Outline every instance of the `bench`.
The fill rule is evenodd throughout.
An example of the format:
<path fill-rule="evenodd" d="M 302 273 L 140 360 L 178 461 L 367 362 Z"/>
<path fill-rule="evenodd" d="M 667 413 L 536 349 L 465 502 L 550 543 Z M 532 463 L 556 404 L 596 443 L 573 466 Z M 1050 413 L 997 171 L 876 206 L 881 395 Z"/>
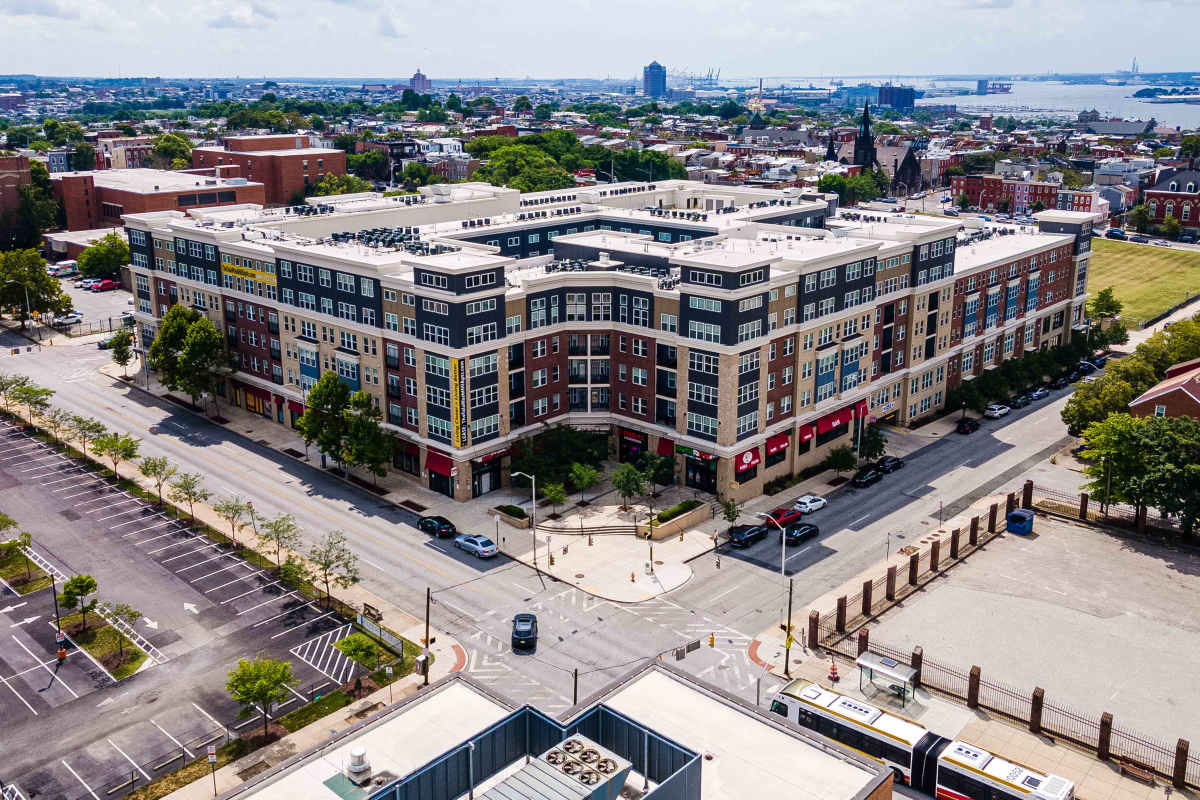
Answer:
<path fill-rule="evenodd" d="M 1154 774 L 1148 769 L 1131 762 L 1122 760 L 1118 762 L 1120 774 L 1129 776 L 1135 778 L 1151 785 L 1155 785 L 1155 781 Z"/>

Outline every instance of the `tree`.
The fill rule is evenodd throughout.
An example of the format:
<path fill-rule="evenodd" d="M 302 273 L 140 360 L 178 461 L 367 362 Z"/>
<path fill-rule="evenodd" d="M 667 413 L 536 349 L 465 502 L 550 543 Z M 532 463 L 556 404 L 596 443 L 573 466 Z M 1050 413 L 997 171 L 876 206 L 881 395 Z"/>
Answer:
<path fill-rule="evenodd" d="M 580 503 L 585 503 L 585 492 L 594 486 L 598 483 L 600 474 L 598 470 L 590 465 L 577 462 L 573 462 L 571 466 L 569 474 L 569 479 L 572 485 L 580 491 Z"/>
<path fill-rule="evenodd" d="M 378 149 L 369 149 L 360 154 L 351 154 L 347 156 L 347 166 L 354 174 L 365 179 L 384 180 L 389 177 L 390 166 L 390 157 L 386 151 Z"/>
<path fill-rule="evenodd" d="M 727 98 L 717 109 L 717 115 L 723 120 L 729 121 L 742 114 L 742 108 L 733 100 Z"/>
<path fill-rule="evenodd" d="M 119 477 L 118 468 L 120 463 L 132 460 L 137 457 L 140 441 L 126 434 L 106 433 L 94 439 L 93 449 L 98 455 L 109 458 L 113 465 L 114 477 Z"/>
<path fill-rule="evenodd" d="M 240 707 L 240 716 L 248 716 L 257 711 L 261 711 L 264 728 L 264 739 L 268 733 L 269 711 L 272 704 L 282 702 L 290 697 L 290 688 L 296 684 L 290 662 L 266 658 L 251 660 L 240 659 L 237 666 L 230 674 L 225 688 Z"/>
<path fill-rule="evenodd" d="M 264 521 L 259 531 L 259 536 L 274 546 L 276 553 L 276 561 L 278 567 L 282 565 L 282 553 L 284 549 L 294 550 L 300 541 L 299 528 L 295 519 L 292 515 L 281 514 L 271 519 Z"/>
<path fill-rule="evenodd" d="M 72 415 L 64 409 L 58 408 L 54 408 L 49 413 L 44 415 L 43 422 L 46 428 L 51 431 L 56 444 L 58 444 L 62 433 L 70 428 Z"/>
<path fill-rule="evenodd" d="M 36 416 L 44 413 L 49 407 L 51 397 L 55 394 L 54 390 L 29 383 L 17 388 L 14 392 L 14 399 L 18 404 L 26 407 L 28 421 L 33 425 Z"/>
<path fill-rule="evenodd" d="M 535 107 L 533 111 L 534 119 L 541 121 L 547 121 L 551 119 L 555 108 L 552 104 L 547 103 L 543 103 Z"/>
<path fill-rule="evenodd" d="M 102 602 L 99 607 L 108 616 L 124 623 L 131 628 L 141 619 L 143 613 L 126 603 L 118 603 Z M 120 662 L 124 663 L 123 644 L 126 636 L 118 635 L 119 658 Z"/>
<path fill-rule="evenodd" d="M 78 574 L 69 578 L 64 582 L 62 591 L 58 598 L 59 604 L 70 611 L 78 608 L 82 616 L 82 627 L 87 629 L 87 613 L 95 609 L 98 601 L 94 598 L 88 602 L 87 598 L 95 593 L 98 587 L 96 580 L 90 574 Z"/>
<path fill-rule="evenodd" d="M 335 530 L 328 533 L 309 550 L 308 559 L 313 566 L 316 576 L 324 585 L 327 600 L 331 598 L 331 584 L 344 588 L 359 581 L 358 558 L 349 547 L 347 538 L 343 532 Z"/>
<path fill-rule="evenodd" d="M 346 174 L 340 175 L 332 173 L 328 173 L 312 188 L 310 194 L 317 196 L 326 196 L 367 192 L 371 190 L 371 183 L 354 175 Z"/>
<path fill-rule="evenodd" d="M 132 345 L 133 339 L 132 334 L 128 328 L 122 328 L 116 332 L 110 340 L 109 344 L 112 355 L 112 361 L 123 367 L 123 373 L 127 378 L 127 367 L 133 356 Z"/>
<path fill-rule="evenodd" d="M 115 231 L 107 234 L 83 250 L 77 258 L 77 268 L 83 277 L 108 278 L 116 274 L 122 266 L 130 262 L 130 250 L 125 238 Z"/>
<path fill-rule="evenodd" d="M 447 98 L 445 104 L 445 109 L 456 112 L 462 112 L 463 106 L 461 99 L 458 95 L 452 92 Z"/>
<path fill-rule="evenodd" d="M 741 511 L 740 507 L 736 501 L 731 499 L 722 502 L 722 517 L 731 525 L 735 524 L 740 515 Z"/>
<path fill-rule="evenodd" d="M 675 478 L 675 459 L 653 453 L 646 453 L 643 457 L 644 474 L 652 492 L 657 484 L 665 486 L 672 484 Z"/>
<path fill-rule="evenodd" d="M 72 300 L 64 291 L 59 280 L 50 276 L 46 269 L 46 262 L 35 249 L 0 252 L 0 306 L 7 308 L 21 308 L 22 329 L 33 312 L 41 314 L 65 312 L 72 307 Z"/>
<path fill-rule="evenodd" d="M 191 142 L 186 136 L 176 133 L 164 133 L 154 138 L 151 160 L 155 167 L 162 169 L 174 169 L 176 163 L 182 162 L 190 167 L 191 161 Z"/>
<path fill-rule="evenodd" d="M 222 499 L 213 505 L 213 511 L 229 523 L 231 527 L 231 539 L 236 549 L 238 544 L 237 539 L 237 531 L 250 510 L 250 506 L 239 497 L 233 496 Z"/>
<path fill-rule="evenodd" d="M 1150 497 L 1146 498 L 1165 515 L 1178 516 L 1183 533 L 1190 536 L 1194 532 L 1196 523 L 1200 516 L 1200 421 L 1187 417 L 1148 417 L 1141 428 L 1142 454 L 1145 461 L 1145 469 L 1142 479 L 1150 489 Z"/>
<path fill-rule="evenodd" d="M 623 499 L 622 507 L 627 507 L 629 498 L 642 494 L 645 489 L 645 483 L 644 474 L 633 465 L 628 463 L 622 463 L 615 468 L 612 475 L 613 487 Z"/>
<path fill-rule="evenodd" d="M 1173 240 L 1178 238 L 1182 230 L 1182 226 L 1179 220 L 1173 216 L 1166 216 L 1160 226 L 1160 231 L 1163 236 Z"/>
<path fill-rule="evenodd" d="M 527 144 L 510 144 L 493 152 L 488 160 L 472 175 L 472 179 L 517 189 L 522 192 L 531 192 L 575 187 L 574 177 L 556 163 L 552 157 L 538 148 Z"/>
<path fill-rule="evenodd" d="M 204 502 L 211 496 L 211 492 L 200 484 L 201 476 L 196 473 L 181 473 L 170 485 L 170 498 L 176 502 L 186 502 L 189 507 L 190 521 L 193 525 L 195 521 L 194 510 L 194 503 L 199 502 Z"/>
<path fill-rule="evenodd" d="M 30 384 L 30 380 L 27 376 L 17 375 L 0 374 L 0 400 L 3 404 L 4 410 L 8 414 L 11 410 L 11 403 L 15 402 L 18 390 L 23 386 Z"/>
<path fill-rule="evenodd" d="M 307 397 L 307 408 L 296 424 L 307 446 L 315 441 L 320 451 L 332 457 L 340 463 L 343 456 L 343 443 L 347 435 L 347 412 L 350 400 L 350 388 L 333 371 L 326 371 L 309 390 Z"/>
<path fill-rule="evenodd" d="M 834 470 L 836 475 L 840 476 L 841 472 L 847 470 L 854 469 L 857 463 L 857 458 L 852 448 L 845 445 L 836 448 L 830 452 L 822 463 L 825 468 Z"/>
<path fill-rule="evenodd" d="M 1200 135 L 1191 135 L 1183 137 L 1181 141 L 1180 152 L 1180 157 L 1196 158 L 1200 158 Z"/>
<path fill-rule="evenodd" d="M 532 103 L 528 97 L 523 94 L 515 99 L 512 108 L 513 113 L 516 114 L 532 111 L 533 108 Z"/>
<path fill-rule="evenodd" d="M 326 129 L 326 121 L 320 116 L 315 114 L 310 117 L 309 126 L 316 131 L 322 131 Z"/>
<path fill-rule="evenodd" d="M 179 390 L 181 383 L 181 375 L 179 367 L 179 359 L 191 324 L 200 318 L 200 313 L 195 309 L 177 302 L 163 316 L 158 332 L 147 353 L 147 362 L 149 367 L 158 373 L 160 381 L 171 391 Z"/>
<path fill-rule="evenodd" d="M 226 340 L 207 317 L 201 316 L 189 325 L 178 359 L 178 388 L 190 394 L 194 406 L 199 395 L 216 396 L 216 390 L 223 372 L 228 369 L 229 359 L 226 349 Z"/>
<path fill-rule="evenodd" d="M 964 211 L 969 207 L 970 201 L 965 193 L 959 195 L 954 202 L 960 211 Z"/>
<path fill-rule="evenodd" d="M 382 412 L 375 406 L 374 399 L 368 392 L 360 390 L 351 396 L 345 415 L 345 434 L 342 450 L 342 460 L 352 467 L 365 468 L 376 480 L 386 474 L 386 468 L 393 451 L 393 439 L 381 427 Z"/>
<path fill-rule="evenodd" d="M 1087 463 L 1085 473 L 1092 479 L 1088 487 L 1089 496 L 1097 499 L 1104 503 L 1123 502 L 1135 505 L 1140 509 L 1150 495 L 1149 486 L 1145 481 L 1146 465 L 1142 433 L 1145 419 L 1133 417 L 1126 413 L 1113 413 L 1101 421 L 1089 424 L 1082 434 L 1084 444 L 1080 454 Z"/>
<path fill-rule="evenodd" d="M 312 576 L 307 564 L 304 560 L 289 555 L 279 567 L 278 571 L 280 582 L 289 589 L 297 589 L 312 581 Z"/>
<path fill-rule="evenodd" d="M 96 152 L 94 147 L 84 142 L 79 142 L 75 147 L 71 155 L 71 168 L 76 171 L 87 171 L 96 169 Z"/>
<path fill-rule="evenodd" d="M 1100 318 L 1119 316 L 1123 308 L 1123 304 L 1115 297 L 1113 287 L 1110 285 L 1100 290 L 1089 302 L 1089 312 L 1094 316 Z"/>
<path fill-rule="evenodd" d="M 1150 225 L 1151 219 L 1148 209 L 1144 204 L 1139 204 L 1130 209 L 1127 215 L 1127 224 L 1139 232 L 1145 232 Z"/>
<path fill-rule="evenodd" d="M 887 438 L 880 427 L 875 424 L 868 424 L 862 433 L 859 445 L 858 457 L 864 460 L 873 461 L 883 456 L 887 445 Z"/>
<path fill-rule="evenodd" d="M 542 494 L 545 500 L 551 503 L 554 515 L 557 515 L 557 508 L 566 501 L 566 492 L 563 483 L 546 483 L 542 489 Z"/>
<path fill-rule="evenodd" d="M 1040 212 L 1045 210 L 1045 204 L 1040 200 L 1035 200 L 1030 206 L 1030 210 L 1034 213 Z"/>
<path fill-rule="evenodd" d="M 355 632 L 338 641 L 336 645 L 348 658 L 364 665 L 368 669 L 374 670 L 377 666 L 378 652 L 377 647 L 369 637 L 362 633 Z"/>
<path fill-rule="evenodd" d="M 148 457 L 142 458 L 140 466 L 141 472 L 155 484 L 158 495 L 158 506 L 162 507 L 162 500 L 163 486 L 171 480 L 178 471 L 178 467 L 171 465 L 166 457 Z"/>
<path fill-rule="evenodd" d="M 84 454 L 88 455 L 89 444 L 107 432 L 106 427 L 99 421 L 93 418 L 74 415 L 71 421 L 71 431 L 74 438 L 82 444 Z"/>

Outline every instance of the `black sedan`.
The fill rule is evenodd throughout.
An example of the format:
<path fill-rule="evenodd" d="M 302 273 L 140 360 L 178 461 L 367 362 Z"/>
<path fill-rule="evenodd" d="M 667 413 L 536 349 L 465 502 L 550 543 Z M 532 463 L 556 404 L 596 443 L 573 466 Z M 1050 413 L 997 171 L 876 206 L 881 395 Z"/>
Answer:
<path fill-rule="evenodd" d="M 889 474 L 904 467 L 905 463 L 903 459 L 899 457 L 889 456 L 884 456 L 875 464 L 875 469 L 884 474 Z"/>
<path fill-rule="evenodd" d="M 1071 384 L 1068 375 L 1061 375 L 1053 379 L 1048 383 L 1048 387 L 1053 390 L 1059 390 L 1067 387 Z"/>
<path fill-rule="evenodd" d="M 793 523 L 785 528 L 783 534 L 787 545 L 794 545 L 811 538 L 816 538 L 819 534 L 819 527 L 810 523 Z"/>
<path fill-rule="evenodd" d="M 537 616 L 531 613 L 518 613 L 513 619 L 511 641 L 513 650 L 530 649 L 536 649 L 538 634 Z"/>
<path fill-rule="evenodd" d="M 430 517 L 422 517 L 418 522 L 418 529 L 424 532 L 442 538 L 452 538 L 458 533 L 453 523 L 443 516 L 432 516 Z"/>
<path fill-rule="evenodd" d="M 767 526 L 758 525 L 740 525 L 729 528 L 727 532 L 728 541 L 732 546 L 739 547 L 747 547 L 765 538 L 768 532 Z"/>
<path fill-rule="evenodd" d="M 882 473 L 873 469 L 865 469 L 857 473 L 851 480 L 851 485 L 857 488 L 865 488 L 879 482 L 883 477 Z"/>
<path fill-rule="evenodd" d="M 1014 409 L 1027 407 L 1032 402 L 1032 398 L 1027 393 L 1023 393 L 1014 396 L 1009 400 L 1008 405 Z"/>
<path fill-rule="evenodd" d="M 962 418 L 957 422 L 955 430 L 958 434 L 968 435 L 979 429 L 980 425 L 979 420 L 972 418 Z"/>

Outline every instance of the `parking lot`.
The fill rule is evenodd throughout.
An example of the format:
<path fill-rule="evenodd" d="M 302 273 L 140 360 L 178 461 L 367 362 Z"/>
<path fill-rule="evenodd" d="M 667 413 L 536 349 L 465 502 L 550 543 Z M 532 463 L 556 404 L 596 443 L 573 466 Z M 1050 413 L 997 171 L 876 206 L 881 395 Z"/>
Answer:
<path fill-rule="evenodd" d="M 271 718 L 287 713 L 334 686 L 354 680 L 361 669 L 333 646 L 352 629 L 337 615 L 280 583 L 272 572 L 252 566 L 232 550 L 194 534 L 150 504 L 122 490 L 7 423 L 0 427 L 0 505 L 33 535 L 32 557 L 60 580 L 79 571 L 96 577 L 99 599 L 129 603 L 143 613 L 132 634 L 150 656 L 142 670 L 117 684 L 85 653 L 69 645 L 65 664 L 57 665 L 52 593 L 47 589 L 20 598 L 0 585 L 0 719 L 6 726 L 6 756 L 0 768 L 0 779 L 18 784 L 26 797 L 113 797 L 129 792 L 131 777 L 141 782 L 178 766 L 179 759 L 203 753 L 205 743 L 223 741 L 261 723 L 261 717 L 240 718 L 223 685 L 238 659 L 265 656 L 291 661 L 297 684 L 290 699 L 269 710 Z"/>
<path fill-rule="evenodd" d="M 1200 739 L 1199 692 L 1194 683 L 1195 654 L 1200 651 L 1200 624 L 1190 610 L 1200 606 L 1200 554 L 1110 535 L 1101 530 L 1039 516 L 1032 537 L 1005 535 L 991 543 L 872 626 L 871 638 L 904 651 L 921 644 L 925 659 L 964 670 L 978 664 L 985 678 L 1026 690 L 1043 686 L 1047 702 L 1069 706 L 1093 718 L 1110 711 L 1119 725 L 1171 743 L 1178 737 Z"/>
<path fill-rule="evenodd" d="M 107 327 L 110 319 L 114 328 L 121 324 L 119 317 L 122 313 L 133 310 L 132 297 L 131 293 L 123 289 L 105 292 L 92 292 L 78 288 L 73 285 L 73 278 L 65 278 L 60 280 L 64 291 L 71 297 L 74 310 L 81 312 L 83 316 L 82 325 L 72 326 L 76 329 L 90 329 L 94 326 L 101 325 Z"/>

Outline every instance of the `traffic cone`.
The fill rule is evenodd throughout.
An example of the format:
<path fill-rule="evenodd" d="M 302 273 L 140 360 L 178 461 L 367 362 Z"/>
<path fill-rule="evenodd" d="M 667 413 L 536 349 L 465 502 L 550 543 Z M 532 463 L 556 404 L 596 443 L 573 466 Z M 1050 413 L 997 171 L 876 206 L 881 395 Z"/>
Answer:
<path fill-rule="evenodd" d="M 631 582 L 635 582 L 636 580 L 634 571 L 631 571 L 630 580 Z"/>
<path fill-rule="evenodd" d="M 837 683 L 840 679 L 835 660 L 831 658 L 831 665 L 828 679 L 830 683 Z"/>

